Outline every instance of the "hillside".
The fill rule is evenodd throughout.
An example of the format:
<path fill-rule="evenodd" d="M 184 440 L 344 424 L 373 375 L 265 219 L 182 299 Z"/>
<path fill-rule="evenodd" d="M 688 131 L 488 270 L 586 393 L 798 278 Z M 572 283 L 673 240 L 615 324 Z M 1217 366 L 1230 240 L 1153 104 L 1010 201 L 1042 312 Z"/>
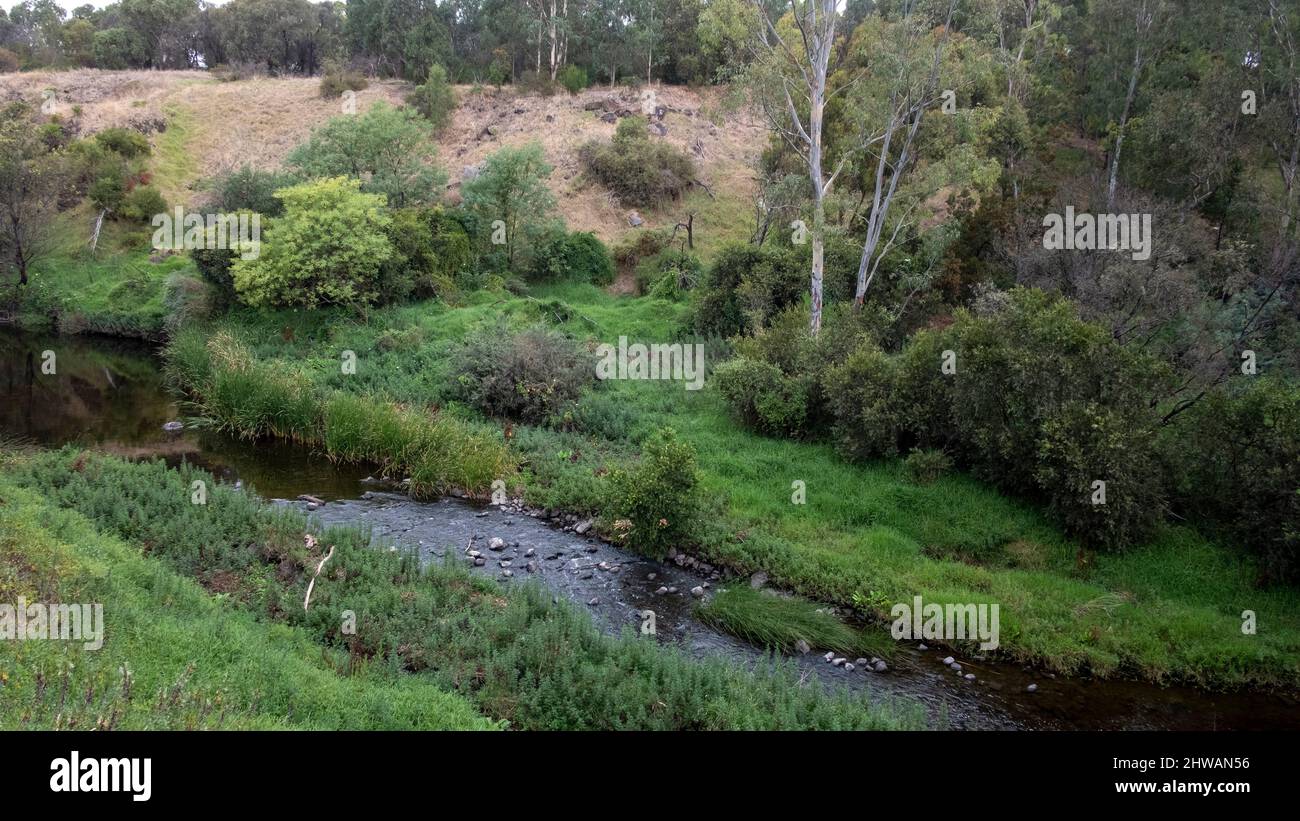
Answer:
<path fill-rule="evenodd" d="M 277 167 L 315 128 L 343 112 L 343 100 L 321 98 L 318 78 L 260 78 L 223 82 L 202 71 L 108 71 L 81 69 L 58 72 L 37 71 L 0 76 L 0 100 L 22 99 L 40 105 L 52 90 L 54 111 L 72 122 L 81 136 L 119 125 L 147 133 L 155 149 L 155 177 L 168 203 L 202 207 L 202 180 L 245 164 L 266 169 Z M 459 86 L 455 118 L 438 143 L 438 161 L 448 173 L 448 200 L 457 201 L 460 182 L 473 167 L 501 147 L 539 141 L 554 169 L 549 182 L 570 230 L 591 231 L 609 243 L 635 230 L 628 223 L 630 209 L 619 204 L 608 191 L 583 179 L 576 154 L 587 140 L 611 138 L 619 114 L 640 117 L 641 95 L 630 89 L 593 88 L 576 95 L 530 96 L 509 88 Z M 727 113 L 723 104 L 725 88 L 690 89 L 664 86 L 653 89 L 652 104 L 666 109 L 662 139 L 691 154 L 698 166 L 700 183 L 682 201 L 656 210 L 639 209 L 644 229 L 670 228 L 694 212 L 696 241 L 705 257 L 726 241 L 749 238 L 756 161 L 766 142 L 763 124 L 749 113 Z M 412 86 L 398 81 L 373 81 L 355 96 L 358 110 L 379 100 L 400 105 Z"/>

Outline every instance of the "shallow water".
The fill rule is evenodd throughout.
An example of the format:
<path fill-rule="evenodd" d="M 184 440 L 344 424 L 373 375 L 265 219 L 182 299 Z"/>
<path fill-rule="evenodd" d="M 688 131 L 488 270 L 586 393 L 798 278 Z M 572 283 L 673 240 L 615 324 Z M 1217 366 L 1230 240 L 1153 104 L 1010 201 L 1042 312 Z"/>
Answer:
<path fill-rule="evenodd" d="M 114 339 L 28 336 L 0 329 L 0 437 L 19 438 L 50 446 L 74 443 L 134 458 L 158 458 L 201 465 L 228 482 L 242 481 L 268 499 L 293 500 L 306 493 L 327 502 L 312 513 L 323 523 L 366 523 L 377 540 L 410 544 L 432 559 L 450 554 L 464 561 L 467 548 L 480 551 L 488 562 L 475 570 L 511 586 L 532 579 L 587 609 L 607 631 L 638 630 L 644 609 L 655 611 L 655 639 L 676 644 L 697 657 L 721 657 L 747 666 L 766 662 L 766 652 L 710 628 L 694 618 L 691 587 L 749 581 L 718 582 L 676 566 L 644 559 L 523 512 L 481 507 L 455 498 L 423 503 L 367 485 L 365 467 L 339 465 L 284 443 L 238 441 L 209 430 L 163 431 L 163 424 L 184 418 L 185 408 L 166 388 L 158 361 L 148 346 Z M 809 680 L 860 691 L 873 700 L 901 698 L 919 702 L 943 725 L 963 729 L 1300 729 L 1300 706 L 1294 698 L 1260 693 L 1211 694 L 1188 688 L 1164 688 L 1137 682 L 1061 678 L 1009 664 L 987 663 L 937 648 L 921 652 L 915 644 L 900 644 L 889 660 L 888 672 L 846 671 L 826 663 L 818 653 L 790 658 Z M 972 683 L 945 668 L 939 660 L 951 653 L 978 678 Z M 54 374 L 42 372 L 46 351 L 54 352 Z M 496 553 L 487 547 L 492 536 L 505 540 L 507 547 Z M 659 587 L 676 587 L 677 593 L 656 595 Z"/>

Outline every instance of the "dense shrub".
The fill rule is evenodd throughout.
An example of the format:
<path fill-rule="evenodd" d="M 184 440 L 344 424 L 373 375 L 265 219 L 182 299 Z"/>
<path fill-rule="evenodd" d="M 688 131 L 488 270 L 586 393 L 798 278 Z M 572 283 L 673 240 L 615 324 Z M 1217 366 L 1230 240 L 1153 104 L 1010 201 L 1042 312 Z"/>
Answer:
<path fill-rule="evenodd" d="M 19 58 L 15 53 L 5 48 L 0 48 L 0 73 L 6 73 L 18 71 L 20 67 Z"/>
<path fill-rule="evenodd" d="M 608 250 L 602 241 L 591 232 L 570 232 L 555 231 L 537 249 L 532 268 L 531 278 L 588 282 L 598 285 L 608 285 L 614 280 L 614 266 Z"/>
<path fill-rule="evenodd" d="M 643 119 L 635 117 L 621 119 L 611 144 L 592 140 L 580 148 L 580 159 L 592 177 L 615 193 L 626 205 L 653 206 L 679 197 L 693 181 L 696 174 L 693 161 L 689 156 L 667 143 L 651 139 Z"/>
<path fill-rule="evenodd" d="M 904 474 L 910 483 L 922 485 L 932 483 L 948 473 L 952 467 L 952 460 L 944 451 L 936 449 L 914 449 L 903 461 Z"/>
<path fill-rule="evenodd" d="M 712 382 L 745 424 L 762 433 L 780 436 L 798 436 L 804 432 L 807 420 L 807 386 L 803 381 L 788 377 L 777 367 L 767 362 L 751 359 L 741 356 L 723 363 L 714 370 Z"/>
<path fill-rule="evenodd" d="M 1039 438 L 1039 452 L 1034 479 L 1048 499 L 1050 510 L 1057 520 L 1086 544 L 1093 547 L 1116 548 L 1134 544 L 1149 534 L 1160 520 L 1165 510 L 1164 493 L 1151 442 L 1150 420 L 1132 409 L 1103 406 L 1096 401 L 1066 403 L 1044 420 Z"/>
<path fill-rule="evenodd" d="M 732 336 L 762 327 L 770 317 L 801 299 L 807 287 L 808 272 L 794 253 L 778 249 L 757 247 L 750 245 L 733 245 L 725 248 L 719 253 L 706 274 L 694 304 L 692 326 L 698 332 L 709 335 Z"/>
<path fill-rule="evenodd" d="M 394 253 L 386 232 L 391 220 L 384 212 L 384 196 L 359 192 L 359 181 L 335 177 L 290 187 L 276 193 L 285 204 L 285 213 L 264 230 L 260 255 L 255 259 L 238 259 L 232 269 L 236 290 L 244 301 L 253 306 L 298 306 L 312 308 L 327 305 L 366 306 L 379 299 L 378 277 L 382 264 Z"/>
<path fill-rule="evenodd" d="M 166 282 L 164 296 L 164 307 L 166 311 L 165 327 L 169 335 L 173 334 L 181 328 L 194 322 L 206 320 L 212 316 L 215 305 L 212 287 L 200 279 L 182 274 L 172 274 Z"/>
<path fill-rule="evenodd" d="M 451 228 L 460 226 L 452 220 L 445 220 L 443 208 L 412 207 L 390 211 L 391 223 L 386 231 L 394 252 L 381 266 L 377 302 L 383 304 L 400 301 L 409 298 L 448 297 L 457 290 L 454 274 L 468 261 L 469 243 L 463 229 L 457 234 Z"/>
<path fill-rule="evenodd" d="M 490 416 L 507 418 L 526 423 L 540 423 L 579 397 L 584 389 L 595 380 L 594 360 L 571 339 L 539 326 L 514 333 L 503 327 L 493 327 L 473 335 L 455 352 L 452 363 L 457 395 Z"/>
<path fill-rule="evenodd" d="M 588 73 L 586 69 L 575 65 L 567 65 L 557 73 L 557 81 L 571 94 L 575 94 L 584 89 L 589 85 Z"/>
<path fill-rule="evenodd" d="M 529 70 L 520 74 L 516 82 L 516 87 L 521 94 L 535 94 L 548 97 L 554 95 L 557 90 L 557 84 L 551 80 L 548 74 L 538 71 Z"/>
<path fill-rule="evenodd" d="M 1173 477 L 1174 501 L 1185 516 L 1221 530 L 1229 539 L 1259 555 L 1267 579 L 1293 582 L 1300 579 L 1300 387 L 1284 381 L 1260 378 L 1241 390 L 1215 392 L 1177 419 L 1177 425 L 1164 431 L 1161 451 Z"/>
<path fill-rule="evenodd" d="M 895 361 L 872 342 L 865 342 L 842 363 L 828 370 L 824 382 L 826 400 L 834 420 L 832 431 L 838 450 L 850 459 L 867 460 L 897 455 L 900 407 L 895 397 L 898 378 L 898 369 Z"/>
<path fill-rule="evenodd" d="M 325 98 L 338 98 L 346 91 L 360 91 L 368 87 L 368 80 L 358 72 L 337 67 L 333 67 L 322 74 L 319 87 L 320 95 Z"/>
<path fill-rule="evenodd" d="M 149 186 L 136 186 L 123 197 L 117 210 L 118 216 L 129 221 L 141 223 L 149 223 L 155 215 L 167 213 L 168 207 L 160 192 L 156 188 Z"/>
<path fill-rule="evenodd" d="M 435 64 L 430 67 L 426 83 L 417 87 L 406 99 L 431 125 L 435 134 L 442 132 L 451 121 L 452 114 L 457 104 L 455 94 L 448 80 L 446 69 L 441 64 Z"/>
<path fill-rule="evenodd" d="M 610 520 L 609 527 L 615 537 L 636 551 L 655 558 L 663 558 L 671 548 L 687 548 L 697 539 L 699 508 L 697 493 L 699 481 L 694 447 L 682 441 L 670 427 L 655 432 L 644 444 L 640 461 L 630 469 L 617 469 L 610 474 L 605 511 Z"/>
<path fill-rule="evenodd" d="M 122 203 L 126 193 L 126 182 L 122 174 L 118 171 L 110 171 L 99 176 L 90 184 L 87 195 L 96 208 L 115 213 Z"/>
<path fill-rule="evenodd" d="M 127 159 L 150 155 L 151 148 L 147 138 L 139 132 L 126 128 L 115 127 L 106 129 L 95 134 L 94 138 L 97 143 L 106 149 L 114 152 Z"/>
<path fill-rule="evenodd" d="M 222 175 L 214 182 L 215 207 L 224 212 L 247 210 L 273 217 L 283 214 L 283 203 L 274 196 L 276 191 L 290 186 L 299 181 L 293 175 L 282 172 L 260 170 L 244 164 L 241 168 Z"/>
<path fill-rule="evenodd" d="M 286 163 L 312 178 L 347 176 L 361 181 L 361 191 L 386 195 L 388 205 L 395 207 L 436 201 L 446 179 L 445 173 L 428 160 L 434 151 L 426 123 L 411 109 L 397 108 L 379 100 L 364 113 L 335 117 L 314 131 L 309 139 L 290 154 Z"/>

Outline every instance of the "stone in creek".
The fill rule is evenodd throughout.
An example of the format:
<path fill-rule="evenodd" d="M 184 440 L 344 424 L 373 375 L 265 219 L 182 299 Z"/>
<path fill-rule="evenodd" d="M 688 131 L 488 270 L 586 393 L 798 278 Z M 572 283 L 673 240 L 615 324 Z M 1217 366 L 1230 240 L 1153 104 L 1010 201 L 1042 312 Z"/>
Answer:
<path fill-rule="evenodd" d="M 798 639 L 795 643 L 794 648 L 796 652 L 802 655 L 811 652 L 811 648 L 804 639 Z"/>
<path fill-rule="evenodd" d="M 473 561 L 474 566 L 480 567 L 485 565 L 485 559 L 482 557 L 475 557 Z"/>
<path fill-rule="evenodd" d="M 492 537 L 489 542 L 489 549 L 493 551 L 500 551 L 504 549 L 505 545 L 504 540 L 498 537 Z"/>
<path fill-rule="evenodd" d="M 525 557 L 532 557 L 535 553 L 535 549 L 530 547 L 525 551 Z"/>
<path fill-rule="evenodd" d="M 951 669 L 958 674 L 962 674 L 962 667 L 959 663 L 955 663 L 951 665 Z"/>
<path fill-rule="evenodd" d="M 537 568 L 537 561 L 529 561 L 526 565 L 527 572 L 532 573 L 536 572 Z"/>
<path fill-rule="evenodd" d="M 651 573 L 648 573 L 646 578 L 651 581 L 655 580 L 657 578 L 657 574 L 653 572 L 649 572 Z"/>
<path fill-rule="evenodd" d="M 657 595 L 666 595 L 668 592 L 668 588 L 661 586 L 655 591 Z"/>
<path fill-rule="evenodd" d="M 308 503 L 306 507 L 307 511 L 314 511 L 318 509 L 319 505 L 315 503 Z"/>
<path fill-rule="evenodd" d="M 676 587 L 671 585 L 668 589 L 668 593 L 673 594 L 677 593 L 678 592 Z"/>
<path fill-rule="evenodd" d="M 309 503 L 319 505 L 325 504 L 324 501 L 317 497 L 307 494 L 302 494 L 298 496 L 299 500 Z"/>
<path fill-rule="evenodd" d="M 601 561 L 597 566 L 598 569 L 604 571 L 608 571 L 610 568 L 609 562 Z"/>
<path fill-rule="evenodd" d="M 886 663 L 882 660 L 877 660 L 874 665 L 874 671 L 879 673 L 886 672 L 888 668 Z"/>
<path fill-rule="evenodd" d="M 501 575 L 506 578 L 509 578 L 513 576 L 513 570 L 503 570 Z"/>
<path fill-rule="evenodd" d="M 868 664 L 868 660 L 865 658 L 857 658 L 855 664 L 858 666 L 865 666 Z"/>
<path fill-rule="evenodd" d="M 948 656 L 943 659 L 942 662 L 945 665 L 952 665 L 955 661 L 952 656 Z"/>
<path fill-rule="evenodd" d="M 966 674 L 965 674 L 964 678 L 969 681 L 974 681 L 976 677 L 973 673 L 968 673 Z"/>
<path fill-rule="evenodd" d="M 476 514 L 476 517 L 480 518 L 484 518 L 488 516 L 488 512 L 481 512 Z"/>
<path fill-rule="evenodd" d="M 831 662 L 833 666 L 839 667 L 845 664 L 846 659 L 842 657 L 836 657 Z"/>
<path fill-rule="evenodd" d="M 468 550 L 467 555 L 471 558 L 477 558 L 482 555 L 480 551 L 474 550 Z"/>
<path fill-rule="evenodd" d="M 833 652 L 827 652 L 824 656 L 825 661 L 831 662 L 835 657 Z"/>
<path fill-rule="evenodd" d="M 574 529 L 577 534 L 582 535 L 587 533 L 592 528 L 593 524 L 592 520 L 586 520 L 576 525 Z"/>
<path fill-rule="evenodd" d="M 162 426 L 163 430 L 170 432 L 174 432 L 183 429 L 183 423 L 179 421 L 169 421 Z"/>
<path fill-rule="evenodd" d="M 593 553 L 597 552 L 598 547 L 594 545 L 589 545 L 591 546 L 586 547 L 586 552 Z"/>
<path fill-rule="evenodd" d="M 750 581 L 750 586 L 754 589 L 761 589 L 768 581 L 768 575 L 761 571 L 751 574 Z"/>
<path fill-rule="evenodd" d="M 589 606 L 597 606 L 599 603 L 599 598 L 592 598 L 588 603 Z"/>
<path fill-rule="evenodd" d="M 691 589 L 691 595 L 696 598 L 702 598 L 705 594 L 704 588 L 700 586 L 696 586 Z"/>
<path fill-rule="evenodd" d="M 925 651 L 929 649 L 928 646 L 923 643 L 922 643 L 918 645 L 917 649 L 921 651 Z"/>
<path fill-rule="evenodd" d="M 498 563 L 500 567 L 505 568 L 511 567 L 512 563 L 510 560 L 502 560 Z"/>
<path fill-rule="evenodd" d="M 851 672 L 855 669 L 855 665 L 851 662 L 847 662 L 843 665 L 843 669 L 849 672 Z"/>
<path fill-rule="evenodd" d="M 1038 684 L 1029 684 L 1026 691 L 1031 693 L 1036 692 L 1038 688 Z"/>

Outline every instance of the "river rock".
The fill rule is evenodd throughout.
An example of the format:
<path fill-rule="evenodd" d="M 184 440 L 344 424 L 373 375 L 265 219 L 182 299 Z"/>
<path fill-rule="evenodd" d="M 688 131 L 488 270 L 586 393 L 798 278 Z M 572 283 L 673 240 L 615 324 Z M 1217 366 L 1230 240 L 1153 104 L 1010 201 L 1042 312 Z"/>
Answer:
<path fill-rule="evenodd" d="M 183 423 L 179 421 L 174 420 L 165 423 L 162 427 L 164 431 L 173 432 L 183 430 Z"/>
<path fill-rule="evenodd" d="M 955 660 L 952 656 L 948 656 L 943 659 L 942 662 L 946 667 L 953 664 Z"/>
<path fill-rule="evenodd" d="M 655 591 L 656 595 L 666 595 L 668 592 L 668 587 L 661 586 Z"/>
<path fill-rule="evenodd" d="M 500 567 L 505 568 L 511 567 L 512 563 L 510 560 L 502 560 L 498 563 Z"/>
<path fill-rule="evenodd" d="M 833 652 L 827 652 L 824 656 L 824 661 L 831 662 L 835 656 Z"/>
<path fill-rule="evenodd" d="M 593 524 L 592 520 L 585 520 L 575 526 L 574 530 L 577 534 L 582 535 L 586 534 L 592 528 Z"/>
<path fill-rule="evenodd" d="M 500 551 L 505 548 L 505 544 L 504 540 L 498 537 L 492 537 L 489 542 L 489 549 L 492 551 Z"/>
<path fill-rule="evenodd" d="M 589 606 L 595 606 L 599 605 L 599 597 L 593 597 L 588 603 Z"/>
<path fill-rule="evenodd" d="M 923 643 L 922 643 L 917 646 L 917 649 L 921 651 L 925 651 L 929 649 L 928 646 Z"/>
<path fill-rule="evenodd" d="M 480 556 L 473 559 L 474 566 L 480 567 L 484 566 L 486 562 L 484 558 Z"/>
<path fill-rule="evenodd" d="M 836 657 L 831 662 L 833 666 L 839 667 L 845 664 L 847 660 L 842 657 Z"/>
<path fill-rule="evenodd" d="M 678 590 L 675 586 L 672 586 L 668 587 L 668 593 L 671 594 L 675 594 L 679 591 Z"/>
<path fill-rule="evenodd" d="M 537 569 L 537 561 L 529 561 L 526 565 L 527 572 L 531 573 L 535 573 Z"/>
<path fill-rule="evenodd" d="M 811 648 L 804 639 L 799 639 L 794 643 L 794 648 L 797 653 L 802 655 L 811 652 Z"/>
<path fill-rule="evenodd" d="M 656 579 L 657 578 L 657 574 L 653 572 L 651 572 L 647 574 L 647 580 L 652 581 Z"/>
<path fill-rule="evenodd" d="M 1031 693 L 1035 692 L 1039 689 L 1037 684 L 1029 684 L 1026 690 Z"/>
<path fill-rule="evenodd" d="M 501 575 L 506 578 L 511 578 L 513 575 L 513 571 L 508 569 L 502 571 Z"/>
<path fill-rule="evenodd" d="M 524 555 L 526 558 L 531 557 L 535 555 L 535 549 L 530 547 L 526 551 Z"/>
<path fill-rule="evenodd" d="M 855 668 L 855 663 L 847 662 L 843 665 L 843 669 L 851 673 Z"/>
<path fill-rule="evenodd" d="M 865 658 L 857 658 L 855 664 L 858 666 L 865 666 L 868 664 L 868 660 Z"/>
<path fill-rule="evenodd" d="M 298 496 L 298 500 L 302 501 L 317 505 L 317 506 L 325 504 L 324 501 L 317 497 L 307 494 L 302 494 Z"/>
<path fill-rule="evenodd" d="M 769 577 L 765 572 L 760 571 L 751 575 L 750 580 L 750 586 L 754 589 L 760 589 L 767 584 Z"/>
<path fill-rule="evenodd" d="M 880 673 L 886 672 L 888 668 L 886 663 L 882 660 L 877 660 L 875 663 L 873 668 L 875 672 Z"/>
<path fill-rule="evenodd" d="M 704 588 L 700 586 L 696 586 L 691 589 L 691 595 L 696 598 L 702 598 L 705 594 Z"/>
<path fill-rule="evenodd" d="M 968 673 L 966 674 L 965 674 L 964 678 L 969 681 L 974 681 L 976 677 L 973 673 Z"/>

